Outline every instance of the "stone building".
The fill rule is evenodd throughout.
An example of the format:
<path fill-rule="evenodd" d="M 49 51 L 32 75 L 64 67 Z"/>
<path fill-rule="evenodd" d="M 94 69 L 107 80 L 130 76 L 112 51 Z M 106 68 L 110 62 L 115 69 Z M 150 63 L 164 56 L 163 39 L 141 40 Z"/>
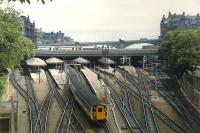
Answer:
<path fill-rule="evenodd" d="M 185 12 L 184 12 L 181 14 L 175 14 L 177 13 L 171 14 L 173 13 L 169 12 L 168 17 L 167 16 L 166 18 L 164 14 L 160 23 L 160 33 L 161 31 L 160 36 L 161 38 L 167 33 L 165 32 L 178 30 L 180 29 L 193 28 L 200 28 L 200 18 L 199 13 L 195 16 L 193 16 L 185 15 Z"/>
<path fill-rule="evenodd" d="M 60 31 L 55 33 L 53 32 L 44 32 L 43 35 L 43 40 L 47 40 L 51 42 L 52 43 L 54 43 L 58 41 L 63 41 L 64 39 L 64 33 L 63 33 Z"/>
<path fill-rule="evenodd" d="M 35 31 L 34 35 L 35 33 L 35 41 L 37 45 L 40 44 L 42 44 L 42 40 L 43 34 L 41 27 L 40 29 L 36 28 Z"/>
<path fill-rule="evenodd" d="M 35 35 L 35 22 L 33 22 L 35 21 L 31 22 L 29 16 L 28 17 L 24 16 L 21 16 L 21 17 L 23 21 L 23 35 L 32 40 L 34 44 L 35 42 L 36 44 Z"/>

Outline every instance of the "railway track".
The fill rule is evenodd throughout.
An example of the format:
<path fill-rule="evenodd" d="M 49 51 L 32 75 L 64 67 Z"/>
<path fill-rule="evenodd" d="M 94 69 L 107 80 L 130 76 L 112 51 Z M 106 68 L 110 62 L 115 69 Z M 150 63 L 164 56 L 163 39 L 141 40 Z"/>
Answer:
<path fill-rule="evenodd" d="M 122 97 L 123 101 L 123 104 L 124 102 L 123 106 L 124 109 L 126 107 L 124 106 L 125 104 L 127 108 L 128 106 L 128 108 L 132 115 L 135 115 L 133 113 L 132 106 L 130 100 L 130 96 L 129 92 L 127 88 L 123 89 L 122 88 L 123 94 L 123 99 Z M 125 82 L 126 82 L 126 81 L 125 80 Z"/>
<path fill-rule="evenodd" d="M 28 103 L 28 95 L 26 91 L 18 84 L 16 79 L 15 76 L 15 72 L 12 72 L 10 76 L 10 80 L 13 85 L 19 94 L 25 99 L 26 103 Z"/>
<path fill-rule="evenodd" d="M 111 133 L 109 126 L 107 122 L 98 122 L 98 126 L 103 127 L 101 128 L 96 132 L 105 133 Z"/>
<path fill-rule="evenodd" d="M 187 124 L 191 127 L 191 131 L 194 132 L 199 132 L 200 130 L 200 126 L 198 121 L 195 121 L 195 120 L 189 111 L 188 111 L 180 100 L 175 94 L 175 90 L 171 89 L 172 90 L 173 90 L 171 94 L 170 94 L 165 90 L 169 90 L 169 88 L 172 88 L 168 86 L 170 85 L 164 84 L 166 88 L 165 89 L 163 88 L 164 87 L 158 86 L 158 93 L 164 97 L 172 106 L 185 120 Z M 155 82 L 150 79 L 146 76 L 140 71 L 139 71 L 142 76 L 143 74 L 145 78 L 143 78 L 147 81 L 149 86 L 153 89 L 156 89 L 152 86 L 155 86 Z M 158 73 L 156 77 L 162 82 L 165 82 L 160 80 L 159 75 Z"/>
<path fill-rule="evenodd" d="M 29 73 L 27 68 L 24 68 L 23 70 L 25 75 L 25 79 L 27 88 L 27 93 L 29 98 L 28 102 L 29 101 L 30 110 L 31 120 L 32 118 L 31 123 L 32 133 L 40 133 L 42 132 L 41 121 L 40 117 L 39 116 L 39 110 L 37 101 L 34 95 L 33 88 L 31 81 L 30 73 Z"/>
<path fill-rule="evenodd" d="M 30 115 L 31 131 L 31 133 L 40 133 L 41 131 L 41 125 L 40 120 L 38 121 L 39 123 L 37 127 L 37 120 L 39 111 L 38 110 L 34 96 L 31 94 L 30 94 L 31 92 L 29 87 L 31 87 L 31 84 L 28 77 L 25 77 L 27 86 L 27 92 L 18 84 L 16 78 L 15 80 L 15 75 L 14 73 L 16 72 L 12 72 L 10 78 L 11 81 L 13 85 L 22 97 L 24 97 L 25 100 L 28 106 Z"/>
<path fill-rule="evenodd" d="M 119 108 L 122 115 L 126 121 L 130 128 L 132 132 L 141 133 L 143 133 L 144 132 L 137 121 L 133 114 L 131 112 L 129 108 L 126 104 L 124 104 L 123 100 L 119 95 L 111 86 L 108 82 L 109 81 L 105 80 L 104 81 L 107 85 L 111 93 L 111 95 L 115 102 L 118 108 Z"/>
<path fill-rule="evenodd" d="M 68 132 L 70 122 L 72 117 L 74 106 L 75 99 L 72 97 L 71 96 L 66 104 L 66 106 L 61 119 L 58 127 L 56 133 L 64 133 Z"/>
<path fill-rule="evenodd" d="M 144 80 L 143 82 L 143 77 L 140 75 L 138 75 L 139 86 L 138 88 L 140 92 L 142 99 L 143 109 L 144 113 L 144 117 L 146 125 L 147 132 L 152 133 L 157 133 L 159 132 L 155 119 L 153 111 L 151 107 L 151 104 L 147 90 L 145 89 Z M 149 104 L 149 107 L 146 106 L 146 104 Z"/>
<path fill-rule="evenodd" d="M 56 99 L 64 114 L 65 111 L 66 113 L 66 102 L 62 96 L 60 94 L 57 89 L 57 86 L 52 76 L 48 70 L 45 70 L 45 72 L 47 79 L 49 83 L 49 86 L 51 90 L 54 94 L 54 96 Z M 71 123 L 74 128 L 75 131 L 81 131 L 85 133 L 86 133 L 86 130 L 85 129 L 74 113 L 72 110 L 71 121 Z M 66 131 L 68 127 L 65 127 L 65 129 Z M 63 116 L 66 117 L 66 115 Z M 65 119 L 64 117 L 63 119 Z M 62 130 L 64 130 L 63 128 Z"/>
<path fill-rule="evenodd" d="M 71 119 L 71 124 L 73 128 L 75 133 L 86 133 L 86 131 L 83 127 L 83 125 L 82 125 L 80 120 L 79 120 L 74 112 L 73 113 Z"/>
<path fill-rule="evenodd" d="M 58 87 L 55 81 L 54 80 L 54 79 L 48 70 L 45 70 L 45 72 L 49 85 L 50 89 L 52 92 L 54 96 L 58 102 L 60 106 L 60 108 L 61 106 L 63 111 L 66 109 L 64 109 L 66 101 L 64 99 L 58 91 L 58 89 L 57 91 Z"/>
<path fill-rule="evenodd" d="M 46 133 L 44 132 L 46 132 L 47 122 L 47 118 L 50 106 L 52 100 L 53 94 L 50 90 L 47 95 L 43 101 L 42 105 L 41 105 L 39 114 L 38 119 L 38 121 L 40 117 L 41 120 L 41 122 L 42 132 Z"/>
<path fill-rule="evenodd" d="M 178 132 L 185 133 L 190 132 L 192 131 L 188 131 L 183 127 L 181 126 L 175 121 L 170 118 L 165 114 L 156 108 L 155 106 L 151 105 L 153 111 L 155 115 L 156 115 L 165 123 L 175 131 Z M 120 84 L 126 88 L 128 88 L 131 95 L 132 95 L 139 100 L 142 101 L 142 98 L 140 94 L 134 91 L 131 87 L 131 86 L 128 85 L 122 82 L 121 81 L 121 80 L 116 79 L 117 83 Z M 131 83 L 137 87 L 139 87 L 139 84 L 134 81 L 135 80 L 131 78 L 134 78 L 130 76 L 132 75 L 127 74 L 127 78 L 129 79 Z M 145 102 L 145 105 L 149 108 L 150 108 L 150 104 L 149 106 L 148 102 Z"/>

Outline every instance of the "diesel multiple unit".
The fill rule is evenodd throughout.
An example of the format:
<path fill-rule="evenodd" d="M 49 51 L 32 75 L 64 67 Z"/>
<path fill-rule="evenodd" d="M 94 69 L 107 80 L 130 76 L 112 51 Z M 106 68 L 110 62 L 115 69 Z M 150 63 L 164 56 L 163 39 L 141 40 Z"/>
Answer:
<path fill-rule="evenodd" d="M 90 87 L 85 80 L 86 80 L 80 71 L 71 67 L 68 67 L 69 71 L 70 84 L 70 88 L 74 96 L 76 101 L 77 101 L 86 113 L 90 118 L 93 121 L 103 121 L 107 120 L 108 116 L 108 109 L 107 105 L 103 102 L 91 91 Z"/>

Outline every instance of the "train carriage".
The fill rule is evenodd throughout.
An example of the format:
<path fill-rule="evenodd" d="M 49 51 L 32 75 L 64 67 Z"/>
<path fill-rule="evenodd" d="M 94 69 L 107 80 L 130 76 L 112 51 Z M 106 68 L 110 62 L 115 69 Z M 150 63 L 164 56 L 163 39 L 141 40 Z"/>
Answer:
<path fill-rule="evenodd" d="M 88 83 L 84 82 L 83 76 L 81 76 L 81 73 L 74 69 L 70 67 L 69 68 L 69 72 L 70 82 L 71 80 L 70 88 L 76 100 L 80 105 L 86 113 L 90 118 L 91 120 L 96 121 L 103 121 L 107 120 L 108 116 L 108 108 L 106 104 L 98 98 L 95 94 L 91 92 L 91 90 L 87 84 Z"/>

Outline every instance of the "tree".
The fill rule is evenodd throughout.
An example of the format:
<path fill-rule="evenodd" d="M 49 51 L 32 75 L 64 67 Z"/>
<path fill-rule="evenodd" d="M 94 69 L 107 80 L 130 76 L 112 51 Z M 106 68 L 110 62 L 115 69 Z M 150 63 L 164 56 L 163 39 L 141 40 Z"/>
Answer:
<path fill-rule="evenodd" d="M 28 56 L 32 53 L 34 46 L 31 40 L 30 40 L 22 35 L 22 20 L 20 16 L 20 13 L 16 11 L 11 8 L 8 8 L 4 9 L 0 9 L 0 73 L 1 71 L 7 68 L 12 68 L 18 65 L 21 60 L 26 56 Z"/>
<path fill-rule="evenodd" d="M 193 71 L 199 64 L 200 66 L 200 30 L 196 29 L 187 29 L 183 30 L 179 30 L 174 32 L 168 32 L 165 36 L 161 43 L 161 46 L 159 50 L 160 58 L 167 61 L 168 67 L 168 69 L 172 72 L 176 74 L 182 74 L 184 71 L 189 70 Z"/>
<path fill-rule="evenodd" d="M 14 1 L 12 2 L 19 1 L 22 3 L 25 3 L 26 2 L 30 4 L 32 2 L 29 0 L 8 0 L 8 2 Z M 44 4 L 45 4 L 45 0 L 38 0 L 36 1 L 40 1 Z M 51 1 L 53 0 L 49 0 Z"/>

